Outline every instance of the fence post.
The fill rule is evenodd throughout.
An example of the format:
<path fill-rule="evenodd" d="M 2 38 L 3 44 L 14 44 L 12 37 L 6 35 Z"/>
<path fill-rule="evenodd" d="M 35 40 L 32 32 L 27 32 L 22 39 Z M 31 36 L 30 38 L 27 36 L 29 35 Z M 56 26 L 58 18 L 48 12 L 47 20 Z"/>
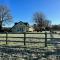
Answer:
<path fill-rule="evenodd" d="M 8 32 L 6 32 L 6 46 L 7 44 Z"/>
<path fill-rule="evenodd" d="M 47 47 L 47 32 L 45 32 L 45 47 Z"/>
<path fill-rule="evenodd" d="M 24 45 L 26 45 L 26 41 L 25 43 L 26 39 L 26 33 L 24 33 Z"/>

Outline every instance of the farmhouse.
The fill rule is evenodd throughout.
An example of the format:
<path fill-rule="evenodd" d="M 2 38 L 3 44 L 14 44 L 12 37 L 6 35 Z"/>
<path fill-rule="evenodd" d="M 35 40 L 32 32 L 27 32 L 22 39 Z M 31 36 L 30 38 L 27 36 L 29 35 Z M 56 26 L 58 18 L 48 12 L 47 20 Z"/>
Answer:
<path fill-rule="evenodd" d="M 14 25 L 11 29 L 11 31 L 16 33 L 23 32 L 28 32 L 29 30 L 29 24 L 21 21 L 19 22 L 14 24 Z"/>

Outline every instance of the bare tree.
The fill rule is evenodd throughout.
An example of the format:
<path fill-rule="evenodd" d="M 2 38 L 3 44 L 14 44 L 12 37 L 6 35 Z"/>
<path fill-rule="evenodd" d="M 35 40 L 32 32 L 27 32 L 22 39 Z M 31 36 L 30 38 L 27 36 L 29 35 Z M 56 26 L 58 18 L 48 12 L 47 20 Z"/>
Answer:
<path fill-rule="evenodd" d="M 44 23 L 45 23 L 45 27 L 50 27 L 51 23 L 51 21 L 46 19 Z"/>
<path fill-rule="evenodd" d="M 38 30 L 43 31 L 41 30 L 48 26 L 50 22 L 48 22 L 50 21 L 46 19 L 44 14 L 39 12 L 37 12 L 33 15 L 33 19 L 35 23 L 37 26 Z"/>
<path fill-rule="evenodd" d="M 4 22 L 5 23 L 9 21 L 11 21 L 12 17 L 10 14 L 10 10 L 5 6 L 4 5 L 0 5 L 0 30 L 2 30 L 2 26 Z"/>

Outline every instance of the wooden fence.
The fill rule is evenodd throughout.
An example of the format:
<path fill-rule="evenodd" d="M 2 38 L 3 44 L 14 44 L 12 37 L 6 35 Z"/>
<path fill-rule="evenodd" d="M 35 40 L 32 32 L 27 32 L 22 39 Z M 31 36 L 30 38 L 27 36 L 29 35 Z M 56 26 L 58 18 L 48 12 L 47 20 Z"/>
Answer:
<path fill-rule="evenodd" d="M 47 36 L 47 34 L 57 34 L 55 33 L 46 33 L 48 32 L 42 33 L 37 32 L 39 33 L 35 32 L 37 33 L 27 33 L 29 32 L 23 33 L 10 33 L 6 32 L 8 33 L 0 33 L 1 34 L 7 34 L 4 36 L 0 36 L 0 38 L 6 38 L 6 40 L 0 40 L 0 41 L 4 42 L 2 41 L 6 42 L 6 46 L 8 43 L 9 42 L 23 42 L 25 47 L 26 43 L 26 38 L 30 38 L 37 39 L 44 39 L 46 41 L 44 42 L 30 42 L 33 43 L 45 43 L 45 47 L 47 47 L 47 43 L 48 45 L 47 40 L 47 39 L 60 39 L 60 38 L 51 38 L 53 37 L 49 38 Z M 44 34 L 46 36 L 41 38 L 42 37 L 26 37 L 26 34 L 42 34 L 40 35 Z M 23 34 L 25 36 L 23 37 L 9 37 L 8 34 Z M 14 41 L 10 40 L 12 41 L 8 40 L 8 38 L 23 38 L 25 40 L 23 41 Z M 56 44 L 58 44 L 57 42 Z M 58 32 L 58 34 L 59 34 L 59 33 Z M 27 41 L 27 43 L 28 43 L 28 42 Z M 53 43 L 52 42 L 52 44 L 53 44 Z"/>

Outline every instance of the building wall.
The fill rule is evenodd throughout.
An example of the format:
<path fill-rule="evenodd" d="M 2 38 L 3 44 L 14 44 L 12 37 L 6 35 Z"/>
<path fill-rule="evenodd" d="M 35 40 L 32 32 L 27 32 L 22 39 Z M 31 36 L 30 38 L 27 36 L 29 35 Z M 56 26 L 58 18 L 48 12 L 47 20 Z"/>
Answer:
<path fill-rule="evenodd" d="M 27 32 L 28 31 L 28 27 L 24 25 L 20 25 L 18 24 L 12 28 L 12 32 Z"/>
<path fill-rule="evenodd" d="M 33 27 L 30 27 L 29 30 L 31 32 L 33 32 L 34 31 Z"/>

